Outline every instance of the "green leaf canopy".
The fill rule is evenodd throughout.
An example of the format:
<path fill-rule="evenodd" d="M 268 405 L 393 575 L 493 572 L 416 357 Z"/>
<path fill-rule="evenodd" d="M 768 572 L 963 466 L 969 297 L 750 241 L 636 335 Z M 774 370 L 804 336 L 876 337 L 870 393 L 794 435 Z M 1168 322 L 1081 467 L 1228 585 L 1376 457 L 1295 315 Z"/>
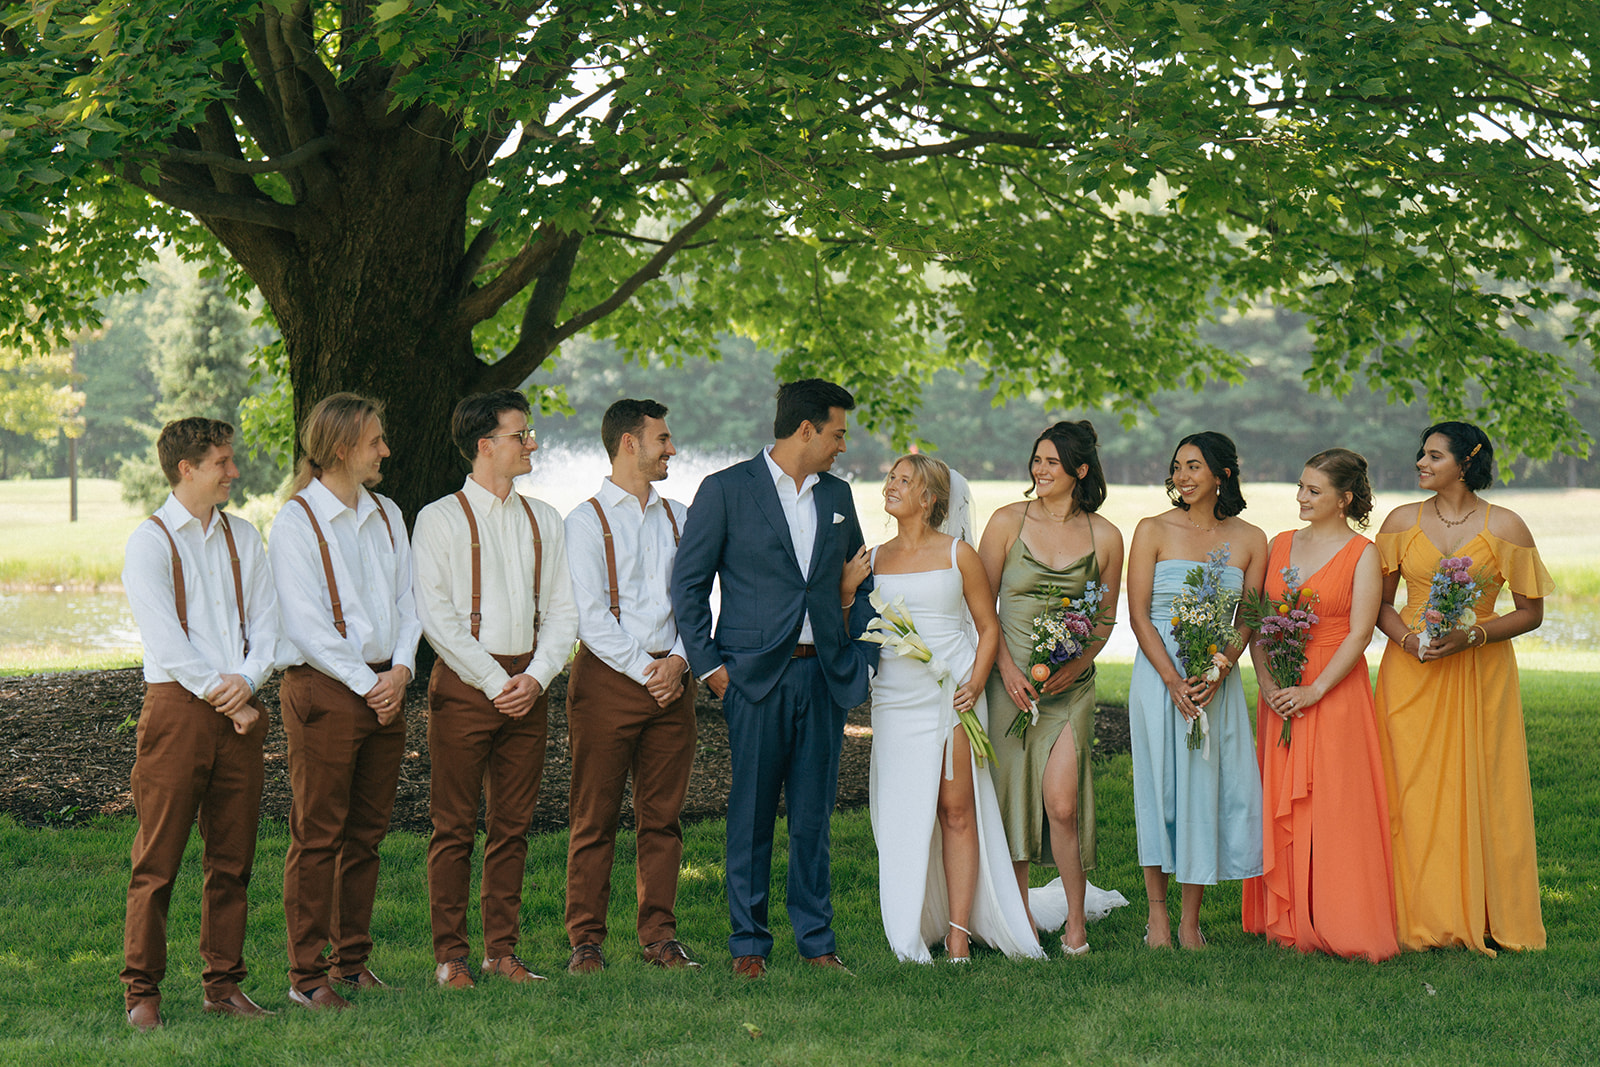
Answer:
<path fill-rule="evenodd" d="M 1404 402 L 1477 419 L 1514 453 L 1586 452 L 1588 438 L 1570 414 L 1571 364 L 1516 343 L 1529 312 L 1571 303 L 1580 358 L 1591 361 L 1600 269 L 1594 214 L 1599 123 L 1593 5 L 1545 0 L 1413 4 L 1269 0 L 1206 3 L 1028 0 L 1013 3 L 571 2 L 62 2 L 14 4 L 0 16 L 0 343 L 43 348 L 90 319 L 89 299 L 133 284 L 155 238 L 233 264 L 237 285 L 258 285 L 279 327 L 298 414 L 334 388 L 360 388 L 388 401 L 396 452 L 390 480 L 409 509 L 447 487 L 455 469 L 442 423 L 456 397 L 476 389 L 517 385 L 577 332 L 614 338 L 623 351 L 700 357 L 730 330 L 786 353 L 780 372 L 832 375 L 862 394 L 870 423 L 908 428 L 921 386 L 937 368 L 976 362 L 1004 397 L 1028 392 L 1131 412 L 1161 387 L 1237 376 L 1243 357 L 1203 345 L 1196 329 L 1224 309 L 1265 297 L 1310 316 L 1316 343 L 1308 384 L 1339 393 L 1361 378 Z"/>

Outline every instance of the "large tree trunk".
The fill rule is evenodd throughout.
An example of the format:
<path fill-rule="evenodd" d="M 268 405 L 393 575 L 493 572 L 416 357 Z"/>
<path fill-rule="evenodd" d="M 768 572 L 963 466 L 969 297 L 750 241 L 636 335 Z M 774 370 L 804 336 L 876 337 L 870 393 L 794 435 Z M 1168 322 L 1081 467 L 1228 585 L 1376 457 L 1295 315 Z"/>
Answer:
<path fill-rule="evenodd" d="M 212 228 L 244 265 L 273 309 L 287 349 L 297 426 L 317 402 L 332 392 L 353 391 L 382 400 L 391 457 L 385 461 L 383 491 L 395 498 L 410 521 L 424 504 L 458 487 L 467 466 L 450 440 L 450 412 L 484 368 L 473 354 L 470 327 L 457 322 L 456 307 L 465 287 L 459 275 L 464 254 L 467 200 L 476 176 L 439 139 L 422 137 L 404 125 L 366 133 L 368 142 L 331 156 L 327 162 L 340 173 L 336 195 L 310 197 L 320 223 L 292 236 L 212 219 Z"/>

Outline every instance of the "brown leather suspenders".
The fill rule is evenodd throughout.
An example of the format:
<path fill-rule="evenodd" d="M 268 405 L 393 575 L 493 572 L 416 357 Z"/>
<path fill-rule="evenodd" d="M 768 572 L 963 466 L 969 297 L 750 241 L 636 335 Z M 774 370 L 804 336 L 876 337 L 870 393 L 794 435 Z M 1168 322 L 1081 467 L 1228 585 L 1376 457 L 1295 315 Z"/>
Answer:
<path fill-rule="evenodd" d="M 474 514 L 464 491 L 458 491 L 454 494 L 462 509 L 469 527 L 471 571 L 471 610 L 469 617 L 471 637 L 478 640 L 481 621 L 481 550 L 479 532 Z M 513 489 L 513 493 L 522 505 L 531 527 L 534 551 L 533 583 L 534 611 L 533 625 L 536 643 L 541 617 L 542 541 L 539 525 L 526 499 Z"/>
<path fill-rule="evenodd" d="M 341 638 L 347 637 L 347 626 L 342 614 L 342 607 L 328 545 L 310 505 L 303 497 L 298 494 L 291 499 L 301 506 L 307 517 L 319 548 L 329 594 L 334 625 Z M 393 550 L 396 546 L 391 521 L 381 503 L 374 496 L 374 502 L 383 521 Z"/>
<path fill-rule="evenodd" d="M 620 594 L 617 564 L 612 532 L 602 507 L 597 497 L 590 497 L 588 502 L 595 511 L 601 527 L 609 588 L 609 609 L 614 618 L 620 621 Z M 679 544 L 680 537 L 679 528 L 669 503 L 663 498 L 662 503 L 672 528 L 675 547 Z"/>
<path fill-rule="evenodd" d="M 233 580 L 235 587 L 239 626 L 244 655 L 249 656 L 250 644 L 247 632 L 243 601 L 241 561 L 226 513 L 218 511 L 229 553 Z M 175 605 L 180 624 L 187 638 L 189 632 L 187 613 L 186 590 L 181 560 L 173 537 L 165 524 L 158 515 L 152 515 L 151 519 L 167 538 L 171 552 Z"/>

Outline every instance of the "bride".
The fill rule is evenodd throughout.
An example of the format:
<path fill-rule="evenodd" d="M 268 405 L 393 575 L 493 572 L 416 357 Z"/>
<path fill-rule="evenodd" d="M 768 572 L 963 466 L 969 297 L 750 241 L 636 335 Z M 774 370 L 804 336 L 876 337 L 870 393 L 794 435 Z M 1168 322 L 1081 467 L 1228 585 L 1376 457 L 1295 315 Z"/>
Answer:
<path fill-rule="evenodd" d="M 871 565 L 879 595 L 890 603 L 901 597 L 918 633 L 951 674 L 941 682 L 929 663 L 885 653 L 872 688 L 872 744 L 869 789 L 872 826 L 878 849 L 881 914 L 889 943 L 901 961 L 931 962 L 930 946 L 944 940 L 947 961 L 964 962 L 970 958 L 970 940 L 980 941 L 1013 956 L 1043 957 L 1015 881 L 989 769 L 977 767 L 956 712 L 971 710 L 986 724 L 984 688 L 1001 637 L 992 594 L 980 558 L 971 546 L 937 531 L 949 508 L 950 478 L 945 463 L 914 453 L 897 459 L 884 485 L 885 509 L 898 523 L 898 534 L 873 552 Z M 976 648 L 964 629 L 963 599 L 979 632 Z"/>

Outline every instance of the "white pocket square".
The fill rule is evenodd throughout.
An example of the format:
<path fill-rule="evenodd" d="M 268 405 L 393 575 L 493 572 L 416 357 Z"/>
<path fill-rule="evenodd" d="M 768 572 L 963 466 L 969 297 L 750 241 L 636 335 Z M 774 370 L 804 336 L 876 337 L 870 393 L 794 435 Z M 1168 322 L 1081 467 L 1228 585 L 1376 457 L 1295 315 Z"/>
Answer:
<path fill-rule="evenodd" d="M 833 524 L 839 524 L 845 521 L 845 517 L 840 513 L 834 512 L 832 520 Z"/>

